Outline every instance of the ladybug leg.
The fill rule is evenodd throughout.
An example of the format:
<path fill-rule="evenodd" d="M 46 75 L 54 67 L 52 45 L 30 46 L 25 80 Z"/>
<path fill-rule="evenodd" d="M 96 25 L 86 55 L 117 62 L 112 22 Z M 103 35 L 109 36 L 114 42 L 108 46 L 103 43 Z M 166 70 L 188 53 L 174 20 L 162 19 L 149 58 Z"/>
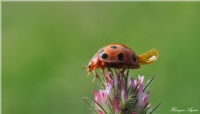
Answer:
<path fill-rule="evenodd" d="M 104 76 L 104 77 L 106 81 L 107 84 L 108 82 L 108 77 L 104 72 L 104 68 L 101 68 L 101 71 Z"/>
<path fill-rule="evenodd" d="M 124 71 L 127 69 L 125 68 L 120 71 L 120 73 L 125 77 L 123 78 L 127 77 L 124 75 Z"/>
<path fill-rule="evenodd" d="M 110 71 L 112 75 L 113 75 L 112 71 L 108 66 L 107 68 L 109 73 Z"/>
<path fill-rule="evenodd" d="M 108 71 L 111 71 L 109 67 L 107 67 Z"/>
<path fill-rule="evenodd" d="M 101 69 L 102 74 L 103 74 L 107 84 L 108 84 L 108 77 L 104 72 L 105 66 L 106 66 L 104 62 L 102 62 Z"/>
<path fill-rule="evenodd" d="M 94 78 L 92 82 L 93 83 L 94 83 L 98 76 L 98 74 L 94 71 L 93 70 Z"/>

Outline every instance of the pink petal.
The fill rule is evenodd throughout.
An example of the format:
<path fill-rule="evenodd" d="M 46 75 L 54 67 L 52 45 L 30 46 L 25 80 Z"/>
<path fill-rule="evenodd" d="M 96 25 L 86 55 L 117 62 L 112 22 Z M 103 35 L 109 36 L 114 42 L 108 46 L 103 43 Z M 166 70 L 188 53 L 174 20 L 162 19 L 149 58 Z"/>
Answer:
<path fill-rule="evenodd" d="M 127 98 L 125 87 L 124 82 L 123 80 L 120 81 L 121 89 L 121 95 L 122 103 L 124 104 Z"/>
<path fill-rule="evenodd" d="M 142 84 L 144 80 L 144 76 L 139 77 L 141 76 L 139 74 L 138 80 L 138 84 Z"/>
<path fill-rule="evenodd" d="M 94 90 L 93 92 L 94 94 L 94 100 L 99 103 L 100 103 L 100 98 L 101 100 L 100 94 Z"/>
<path fill-rule="evenodd" d="M 143 97 L 142 102 L 142 106 L 146 105 L 147 101 L 148 103 L 148 98 L 150 93 L 149 90 Z"/>
<path fill-rule="evenodd" d="M 111 75 L 111 71 L 110 71 L 106 74 L 108 78 L 108 81 L 112 79 Z"/>
<path fill-rule="evenodd" d="M 106 90 L 105 91 L 108 96 L 113 86 L 114 82 L 114 80 L 112 79 L 110 80 L 109 81 L 107 87 L 106 85 Z"/>
<path fill-rule="evenodd" d="M 103 111 L 99 110 L 97 110 L 98 114 L 104 114 Z"/>
<path fill-rule="evenodd" d="M 101 98 L 99 93 L 94 90 L 93 92 L 94 94 L 94 100 L 96 101 L 95 105 L 96 109 L 100 109 L 99 105 L 97 103 L 98 103 L 102 102 L 101 101 Z"/>
<path fill-rule="evenodd" d="M 108 96 L 104 90 L 99 90 L 100 98 L 100 102 L 103 103 L 103 102 L 106 103 L 108 98 Z"/>
<path fill-rule="evenodd" d="M 130 85 L 134 91 L 134 88 L 135 90 L 136 84 L 134 78 L 131 77 Z"/>
<path fill-rule="evenodd" d="M 142 105 L 143 93 L 143 86 L 144 85 L 140 84 L 138 86 L 138 100 L 140 107 Z"/>
<path fill-rule="evenodd" d="M 120 105 L 116 99 L 117 98 L 113 97 L 113 105 L 115 114 L 118 114 L 120 111 L 120 106 L 119 108 Z"/>

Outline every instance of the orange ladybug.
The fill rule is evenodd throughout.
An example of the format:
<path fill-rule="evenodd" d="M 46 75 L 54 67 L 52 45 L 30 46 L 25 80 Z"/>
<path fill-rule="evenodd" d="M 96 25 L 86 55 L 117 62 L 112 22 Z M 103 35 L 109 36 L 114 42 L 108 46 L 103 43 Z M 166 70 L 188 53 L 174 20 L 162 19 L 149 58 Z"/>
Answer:
<path fill-rule="evenodd" d="M 148 64 L 153 62 L 158 58 L 159 54 L 157 50 L 155 49 L 154 48 L 147 52 L 141 55 L 137 56 L 134 51 L 132 51 L 129 47 L 122 44 L 110 44 L 101 48 L 91 59 L 87 67 L 88 75 L 89 77 L 90 72 L 96 70 L 94 69 L 100 68 L 102 73 L 103 73 L 106 80 L 106 81 L 108 80 L 104 72 L 105 67 L 106 68 L 110 69 L 111 68 L 122 69 L 121 72 L 122 73 L 127 69 L 136 69 L 140 68 L 140 65 L 144 64 Z M 94 73 L 95 75 L 95 72 Z"/>

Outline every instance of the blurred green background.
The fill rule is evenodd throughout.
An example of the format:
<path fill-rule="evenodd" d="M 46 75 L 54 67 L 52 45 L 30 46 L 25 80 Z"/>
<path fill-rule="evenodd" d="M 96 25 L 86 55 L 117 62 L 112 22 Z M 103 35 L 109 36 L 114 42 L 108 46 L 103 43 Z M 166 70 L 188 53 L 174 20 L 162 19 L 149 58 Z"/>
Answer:
<path fill-rule="evenodd" d="M 200 94 L 200 78 L 199 74 L 200 44 L 200 4 L 196 2 L 175 3 L 165 2 L 84 2 L 2 2 L 2 106 L 3 114 L 87 114 L 91 113 L 86 104 L 81 97 L 93 97 L 92 90 L 97 89 L 99 85 L 97 80 L 96 84 L 92 84 L 93 74 L 88 78 L 86 76 L 87 72 L 81 69 L 84 63 L 87 64 L 93 55 L 103 46 L 112 43 L 120 43 L 125 44 L 134 50 L 139 55 L 155 47 L 161 53 L 159 58 L 154 64 L 142 66 L 139 70 L 131 70 L 131 75 L 135 77 L 139 75 L 144 75 L 146 80 L 154 76 L 157 76 L 150 88 L 150 103 L 154 106 L 161 102 L 161 106 L 156 110 L 156 114 L 178 113 L 170 111 L 172 107 L 178 107 L 178 109 L 185 109 L 193 107 L 200 111 L 200 102 L 199 98 Z"/>

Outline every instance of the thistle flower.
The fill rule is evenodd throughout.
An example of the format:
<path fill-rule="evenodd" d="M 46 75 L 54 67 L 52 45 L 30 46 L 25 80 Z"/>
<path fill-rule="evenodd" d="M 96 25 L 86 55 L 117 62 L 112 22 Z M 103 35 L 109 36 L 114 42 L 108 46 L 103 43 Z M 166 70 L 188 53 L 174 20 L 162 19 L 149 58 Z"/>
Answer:
<path fill-rule="evenodd" d="M 93 90 L 94 96 L 93 100 L 92 98 L 92 103 L 88 103 L 90 102 L 84 98 L 83 99 L 90 107 L 93 111 L 94 113 L 99 114 L 151 114 L 160 104 L 160 103 L 155 107 L 151 110 L 151 105 L 148 101 L 150 95 L 150 91 L 146 91 L 146 89 L 152 81 L 153 81 L 154 77 L 148 81 L 146 82 L 148 83 L 144 84 L 144 76 L 139 76 L 136 80 L 132 77 L 129 77 L 128 72 L 127 70 L 127 75 L 125 76 L 121 73 L 117 72 L 114 76 L 112 71 L 111 71 L 106 74 L 108 78 L 108 83 L 105 82 L 107 81 L 102 81 L 102 80 L 97 74 L 97 77 L 103 86 L 97 91 Z"/>

